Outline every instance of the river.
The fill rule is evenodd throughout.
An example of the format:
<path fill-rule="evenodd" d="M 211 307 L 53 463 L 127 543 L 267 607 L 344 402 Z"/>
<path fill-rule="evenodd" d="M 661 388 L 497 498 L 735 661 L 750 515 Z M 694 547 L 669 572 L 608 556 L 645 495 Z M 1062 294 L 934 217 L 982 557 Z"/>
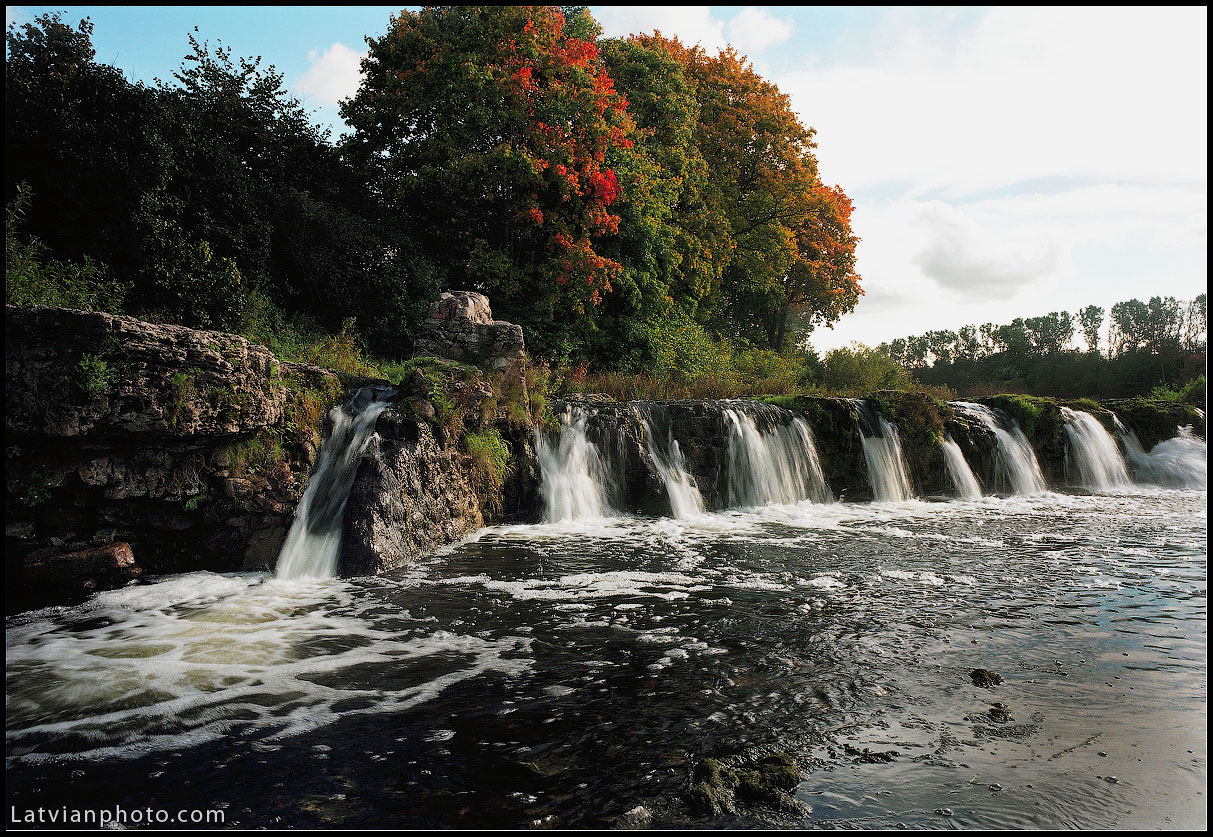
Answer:
<path fill-rule="evenodd" d="M 27 613 L 7 619 L 7 775 L 12 816 L 40 806 L 219 809 L 227 826 L 600 827 L 635 822 L 661 827 L 1170 828 L 1205 826 L 1207 492 L 1131 486 L 1112 493 L 1052 493 L 941 502 L 801 503 L 657 519 L 624 515 L 485 530 L 439 555 L 389 577 L 321 581 L 194 573 L 98 594 L 82 605 Z M 783 795 L 727 789 L 714 812 L 690 789 L 716 763 L 743 772 L 772 758 L 796 765 L 800 779 Z"/>

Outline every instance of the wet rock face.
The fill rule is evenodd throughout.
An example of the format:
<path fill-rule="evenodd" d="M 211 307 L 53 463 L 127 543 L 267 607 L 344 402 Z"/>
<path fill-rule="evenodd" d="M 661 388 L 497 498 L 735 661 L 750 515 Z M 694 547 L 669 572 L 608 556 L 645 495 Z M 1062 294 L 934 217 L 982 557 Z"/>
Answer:
<path fill-rule="evenodd" d="M 9 609 L 76 597 L 126 582 L 143 572 L 257 569 L 273 566 L 320 439 L 310 427 L 284 433 L 284 416 L 298 405 L 304 389 L 340 394 L 342 388 L 333 372 L 277 361 L 268 350 L 234 335 L 150 323 L 110 314 L 41 307 L 6 307 L 6 577 Z M 135 572 L 125 563 L 105 564 L 98 549 L 119 541 L 133 557 Z"/>
<path fill-rule="evenodd" d="M 419 417 L 405 397 L 400 402 L 385 409 L 376 422 L 374 447 L 360 465 L 350 495 L 344 523 L 337 573 L 342 576 L 376 575 L 396 569 L 460 539 L 486 525 L 485 511 L 475 483 L 475 473 L 461 442 L 436 433 L 433 424 Z M 529 443 L 529 432 L 520 431 L 505 436 L 513 454 L 515 478 L 503 485 L 501 509 L 494 509 L 493 519 L 516 517 L 533 518 L 538 478 L 536 457 Z"/>
<path fill-rule="evenodd" d="M 91 593 L 119 587 L 143 574 L 143 569 L 137 565 L 130 544 L 119 542 L 92 546 L 77 544 L 83 548 L 63 553 L 53 546 L 33 553 L 25 557 L 24 570 L 26 578 L 37 582 L 41 588 L 39 599 L 43 601 L 70 600 L 80 599 Z"/>
<path fill-rule="evenodd" d="M 430 424 L 402 412 L 398 407 L 388 407 L 377 420 L 375 431 L 379 437 L 377 450 L 360 465 L 347 507 L 337 573 L 343 576 L 375 575 L 395 569 L 483 527 L 484 520 L 463 451 L 458 445 L 443 446 L 436 437 Z"/>
<path fill-rule="evenodd" d="M 435 301 L 414 342 L 414 355 L 439 357 L 479 365 L 494 372 L 502 372 L 523 362 L 525 345 L 521 326 L 506 322 L 493 320 L 488 298 L 481 294 L 469 291 L 446 291 Z"/>

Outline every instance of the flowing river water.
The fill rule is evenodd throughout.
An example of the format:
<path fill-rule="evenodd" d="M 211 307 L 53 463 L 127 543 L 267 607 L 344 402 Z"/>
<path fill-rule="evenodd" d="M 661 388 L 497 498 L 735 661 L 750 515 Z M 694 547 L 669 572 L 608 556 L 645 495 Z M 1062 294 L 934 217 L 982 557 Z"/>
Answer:
<path fill-rule="evenodd" d="M 1206 492 L 1131 485 L 1109 493 L 1047 493 L 938 502 L 910 500 L 856 504 L 806 501 L 703 513 L 688 503 L 681 518 L 570 516 L 556 523 L 493 527 L 402 572 L 370 579 L 290 580 L 259 574 L 190 573 L 99 594 L 80 606 L 45 609 L 7 619 L 7 778 L 14 811 L 42 806 L 222 809 L 227 826 L 604 827 L 637 821 L 659 827 L 1175 828 L 1205 825 L 1206 743 Z M 735 795 L 724 810 L 708 811 L 689 791 L 708 759 L 743 769 L 773 755 L 796 762 L 801 780 L 782 798 Z"/>

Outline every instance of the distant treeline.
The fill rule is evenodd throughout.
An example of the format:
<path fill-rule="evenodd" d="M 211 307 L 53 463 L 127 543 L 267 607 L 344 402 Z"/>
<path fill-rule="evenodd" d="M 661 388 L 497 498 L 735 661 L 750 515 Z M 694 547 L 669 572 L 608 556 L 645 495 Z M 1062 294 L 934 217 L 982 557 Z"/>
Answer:
<path fill-rule="evenodd" d="M 380 356 L 405 357 L 426 308 L 443 287 L 480 289 L 490 296 L 496 316 L 524 324 L 531 349 L 544 357 L 631 372 L 652 368 L 674 339 L 708 339 L 736 351 L 784 351 L 812 329 L 852 311 L 860 295 L 848 197 L 819 178 L 812 129 L 802 125 L 786 97 L 731 49 L 714 56 L 658 35 L 607 40 L 585 7 L 432 7 L 391 17 L 385 36 L 370 40 L 362 87 L 341 109 L 352 130 L 334 144 L 284 88 L 282 75 L 195 38 L 175 78 L 146 86 L 95 60 L 89 21 L 70 27 L 57 14 L 8 29 L 6 75 L 7 300 L 104 308 L 150 318 L 272 337 L 292 328 L 354 335 Z"/>
<path fill-rule="evenodd" d="M 939 330 L 878 345 L 877 350 L 910 371 L 922 384 L 949 387 L 960 393 L 1017 391 L 1040 395 L 1110 397 L 1147 395 L 1156 389 L 1178 388 L 1205 374 L 1207 334 L 1207 294 L 1201 294 L 1186 304 L 1172 297 L 1153 297 L 1146 303 L 1134 298 L 1111 306 L 1107 340 L 1101 347 L 1105 310 L 1095 304 L 1081 309 L 1076 317 L 1065 311 L 1029 318 L 1018 318 L 1007 324 L 967 325 L 956 331 Z M 1077 348 L 1073 341 L 1080 332 L 1086 349 Z"/>

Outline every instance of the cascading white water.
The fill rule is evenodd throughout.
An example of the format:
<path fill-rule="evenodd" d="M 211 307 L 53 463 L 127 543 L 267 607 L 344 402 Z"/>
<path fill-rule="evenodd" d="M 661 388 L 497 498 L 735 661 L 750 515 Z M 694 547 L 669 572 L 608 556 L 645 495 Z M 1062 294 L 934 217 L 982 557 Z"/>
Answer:
<path fill-rule="evenodd" d="M 1200 489 L 1207 488 L 1207 443 L 1195 435 L 1190 426 L 1177 428 L 1177 436 L 1160 442 L 1147 453 L 1133 430 L 1127 427 L 1114 415 L 1114 419 L 1124 445 L 1130 469 L 1135 479 L 1141 482 L 1170 487 Z"/>
<path fill-rule="evenodd" d="M 322 579 L 335 577 L 344 513 L 359 462 L 371 441 L 376 420 L 390 402 L 391 390 L 365 386 L 348 404 L 334 406 L 329 413 L 331 432 L 322 445 L 314 468 L 277 562 L 276 575 L 284 579 Z"/>
<path fill-rule="evenodd" d="M 670 501 L 672 514 L 676 518 L 686 518 L 705 513 L 704 500 L 694 479 L 687 470 L 684 457 L 670 427 L 663 435 L 656 431 L 651 415 L 642 415 L 642 421 L 645 433 L 645 446 L 666 489 Z"/>
<path fill-rule="evenodd" d="M 1096 491 L 1106 491 L 1128 486 L 1130 481 L 1125 462 L 1114 439 L 1091 414 L 1062 406 L 1061 410 L 1069 443 L 1066 451 L 1065 468 L 1068 482 Z"/>
<path fill-rule="evenodd" d="M 983 495 L 981 487 L 966 460 L 958 444 L 949 436 L 945 436 L 942 445 L 946 466 L 956 489 L 958 498 L 965 500 L 973 500 L 980 499 Z"/>
<path fill-rule="evenodd" d="M 860 412 L 860 435 L 869 479 L 875 500 L 879 502 L 897 502 L 911 499 L 914 495 L 902 452 L 897 428 L 880 415 L 865 402 L 857 400 L 856 404 Z"/>
<path fill-rule="evenodd" d="M 608 470 L 598 449 L 589 439 L 587 433 L 589 413 L 581 407 L 571 407 L 560 416 L 561 426 L 554 442 L 537 430 L 535 434 L 536 449 L 541 471 L 540 492 L 544 505 L 544 521 L 555 522 L 573 519 L 606 517 L 615 514 L 607 498 L 606 490 L 609 480 Z"/>
<path fill-rule="evenodd" d="M 785 422 L 786 415 L 776 415 L 778 408 L 764 405 L 751 405 L 747 407 L 728 407 L 723 410 L 730 433 L 728 449 L 728 504 L 733 507 L 753 507 L 770 504 L 792 504 L 806 499 L 821 503 L 833 502 L 834 498 L 826 484 L 810 428 L 804 420 L 797 417 Z M 759 414 L 771 425 L 770 433 L 762 433 L 747 408 Z"/>
<path fill-rule="evenodd" d="M 952 406 L 979 419 L 993 434 L 996 440 L 995 457 L 995 489 L 1008 489 L 1010 494 L 1025 495 L 1045 493 L 1048 489 L 1034 452 L 1016 421 L 1010 418 L 1010 431 L 1003 428 L 997 416 L 991 408 L 979 404 L 967 402 L 952 402 Z"/>

